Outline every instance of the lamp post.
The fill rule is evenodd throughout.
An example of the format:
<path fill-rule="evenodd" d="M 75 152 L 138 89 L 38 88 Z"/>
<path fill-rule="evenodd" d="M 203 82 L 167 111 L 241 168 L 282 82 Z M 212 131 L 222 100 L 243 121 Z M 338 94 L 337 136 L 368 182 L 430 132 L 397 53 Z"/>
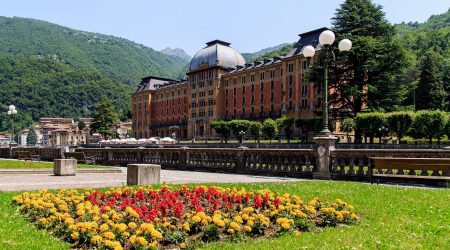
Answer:
<path fill-rule="evenodd" d="M 323 127 L 321 133 L 326 136 L 327 136 L 331 133 L 329 129 L 328 122 L 328 69 L 329 65 L 335 61 L 335 56 L 331 46 L 335 40 L 335 34 L 330 30 L 326 30 L 321 33 L 319 37 L 319 42 L 322 46 L 323 54 L 324 79 L 323 86 L 323 100 L 322 109 Z M 346 52 L 350 50 L 352 46 L 352 42 L 348 39 L 344 39 L 339 42 L 338 47 L 341 52 Z M 303 49 L 303 55 L 309 59 L 313 57 L 315 53 L 315 49 L 313 46 L 309 45 Z"/>
<path fill-rule="evenodd" d="M 10 117 L 12 122 L 12 135 L 10 139 L 10 144 L 13 143 L 14 143 L 14 120 L 17 113 L 17 111 L 14 105 L 10 105 L 8 110 L 7 113 Z"/>

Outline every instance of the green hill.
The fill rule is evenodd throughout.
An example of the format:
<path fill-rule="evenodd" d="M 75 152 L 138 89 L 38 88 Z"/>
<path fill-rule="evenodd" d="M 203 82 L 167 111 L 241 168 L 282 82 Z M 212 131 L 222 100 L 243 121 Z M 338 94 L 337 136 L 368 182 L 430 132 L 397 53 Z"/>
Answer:
<path fill-rule="evenodd" d="M 184 76 L 184 66 L 190 62 L 179 57 L 164 54 L 147 47 L 122 38 L 72 29 L 44 21 L 25 18 L 15 18 L 0 17 L 0 53 L 4 52 L 10 55 L 26 57 L 33 56 L 51 57 L 75 68 L 96 70 L 114 79 L 134 85 L 139 82 L 141 78 L 150 75 L 155 75 L 172 78 L 179 78 Z"/>
<path fill-rule="evenodd" d="M 270 55 L 276 56 L 281 55 L 283 55 L 279 53 L 281 53 L 285 50 L 286 50 L 285 46 L 290 46 L 291 49 L 293 45 L 286 43 L 282 44 L 281 44 L 263 49 L 253 53 L 242 53 L 243 56 L 247 62 L 252 62 L 257 61 L 264 58 L 264 56 L 268 57 Z"/>
<path fill-rule="evenodd" d="M 90 117 L 93 107 L 103 96 L 113 100 L 117 111 L 122 119 L 130 118 L 131 95 L 132 87 L 105 76 L 95 71 L 83 69 L 75 69 L 60 62 L 52 59 L 35 57 L 18 59 L 10 56 L 0 55 L 0 109 L 1 113 L 0 132 L 9 129 L 10 122 L 5 113 L 9 104 L 13 104 L 19 109 L 16 121 L 18 129 L 26 128 L 41 117 Z"/>
<path fill-rule="evenodd" d="M 435 52 L 439 58 L 439 73 L 443 80 L 446 89 L 449 94 L 449 101 L 450 99 L 450 8 L 448 11 L 442 14 L 431 16 L 426 22 L 422 23 L 415 22 L 403 23 L 395 25 L 397 32 L 397 37 L 404 47 L 409 59 L 410 65 L 405 71 L 405 80 L 411 87 L 411 92 L 407 101 L 410 106 L 413 103 L 414 93 L 413 91 L 418 83 L 420 72 L 420 63 L 424 55 L 429 51 Z"/>

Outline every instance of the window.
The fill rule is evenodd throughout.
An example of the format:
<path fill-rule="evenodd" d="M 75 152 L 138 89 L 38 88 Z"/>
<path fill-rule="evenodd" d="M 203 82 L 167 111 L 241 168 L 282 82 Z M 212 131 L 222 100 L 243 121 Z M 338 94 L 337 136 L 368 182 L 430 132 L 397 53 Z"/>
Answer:
<path fill-rule="evenodd" d="M 241 78 L 241 83 L 244 84 L 246 83 L 246 78 L 247 77 L 243 76 Z"/>
<path fill-rule="evenodd" d="M 225 82 L 225 87 L 228 87 L 229 85 L 229 81 L 227 79 Z"/>
<path fill-rule="evenodd" d="M 208 90 L 208 95 L 211 95 L 209 96 L 213 95 L 213 90 Z"/>
<path fill-rule="evenodd" d="M 261 81 L 264 80 L 265 73 L 264 72 L 260 72 L 260 79 Z"/>
<path fill-rule="evenodd" d="M 293 72 L 294 66 L 294 64 L 293 63 L 289 63 L 288 66 L 288 72 Z"/>
<path fill-rule="evenodd" d="M 292 85 L 293 83 L 293 76 L 291 75 L 289 75 L 288 82 L 289 85 Z"/>
<path fill-rule="evenodd" d="M 274 81 L 271 81 L 271 91 L 275 90 L 274 89 Z"/>
<path fill-rule="evenodd" d="M 250 82 L 254 82 L 255 80 L 255 74 L 251 74 L 250 77 Z"/>
<path fill-rule="evenodd" d="M 275 70 L 274 69 L 270 71 L 270 78 L 274 78 L 275 76 Z"/>

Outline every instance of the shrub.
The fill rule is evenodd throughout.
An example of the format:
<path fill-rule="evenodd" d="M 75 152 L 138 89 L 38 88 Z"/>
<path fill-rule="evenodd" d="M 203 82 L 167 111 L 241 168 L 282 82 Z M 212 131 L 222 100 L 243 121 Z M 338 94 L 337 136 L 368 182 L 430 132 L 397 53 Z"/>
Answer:
<path fill-rule="evenodd" d="M 226 143 L 227 143 L 231 133 L 231 129 L 230 122 L 228 121 L 219 120 L 217 121 L 212 121 L 211 123 L 211 127 L 219 134 L 224 138 L 225 142 Z"/>
<path fill-rule="evenodd" d="M 301 128 L 302 132 L 305 134 L 306 142 L 307 144 L 308 140 L 308 136 L 309 132 L 319 132 L 321 128 L 321 125 L 322 119 L 316 118 L 312 118 L 314 119 L 297 119 L 295 123 L 297 128 Z"/>
<path fill-rule="evenodd" d="M 270 140 L 270 144 L 271 142 L 271 141 L 275 136 L 277 133 L 277 125 L 275 121 L 269 118 L 263 122 L 262 128 L 262 132 L 264 136 Z"/>
<path fill-rule="evenodd" d="M 446 134 L 448 139 L 450 140 L 450 115 L 449 115 L 447 124 L 446 129 Z"/>
<path fill-rule="evenodd" d="M 256 122 L 250 122 L 249 129 L 250 132 L 253 137 L 254 137 L 255 141 L 255 142 L 260 140 L 259 139 L 262 134 L 262 123 L 260 122 L 254 121 Z"/>
<path fill-rule="evenodd" d="M 417 139 L 417 137 L 422 137 L 428 138 L 430 144 L 432 143 L 432 139 L 435 138 L 439 140 L 444 136 L 446 127 L 448 122 L 448 115 L 444 111 L 434 110 L 421 110 L 416 113 L 416 118 L 414 119 L 413 126 L 414 135 Z"/>
<path fill-rule="evenodd" d="M 374 143 L 374 137 L 379 137 L 381 136 L 380 132 L 382 132 L 381 129 L 386 126 L 386 117 L 384 113 L 376 112 L 372 112 L 370 113 L 359 113 L 356 117 L 355 121 L 356 127 L 360 129 L 361 133 L 363 134 L 365 138 L 369 137 L 370 139 L 370 143 Z"/>
<path fill-rule="evenodd" d="M 239 134 L 241 131 L 246 132 L 248 131 L 250 125 L 250 121 L 246 120 L 234 120 L 230 121 L 230 126 L 233 133 L 237 138 L 240 138 L 240 136 Z"/>
<path fill-rule="evenodd" d="M 387 122 L 389 130 L 396 134 L 399 141 L 399 145 L 401 143 L 401 139 L 411 130 L 414 119 L 414 113 L 410 112 L 395 112 L 387 114 Z"/>
<path fill-rule="evenodd" d="M 293 131 L 293 126 L 295 122 L 295 119 L 292 117 L 283 117 L 276 120 L 276 121 L 278 128 L 282 129 L 286 138 L 288 142 L 289 143 L 292 137 L 294 130 Z"/>

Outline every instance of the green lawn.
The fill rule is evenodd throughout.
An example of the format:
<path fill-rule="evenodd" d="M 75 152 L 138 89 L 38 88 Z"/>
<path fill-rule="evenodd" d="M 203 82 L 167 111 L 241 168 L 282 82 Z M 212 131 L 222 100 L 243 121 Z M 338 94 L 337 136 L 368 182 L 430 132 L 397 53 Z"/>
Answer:
<path fill-rule="evenodd" d="M 1 161 L 0 159 L 0 169 L 38 169 L 36 168 L 43 169 L 49 169 L 53 168 L 53 163 L 51 162 L 38 162 L 26 161 L 10 160 L 6 160 L 2 159 Z M 77 164 L 77 168 L 111 168 L 109 167 L 95 165 Z"/>
<path fill-rule="evenodd" d="M 244 242 L 220 242 L 207 245 L 204 249 L 300 249 L 304 248 L 313 249 L 450 249 L 450 189 L 435 189 L 381 186 L 349 182 L 336 182 L 306 181 L 297 183 L 269 183 L 247 184 L 216 184 L 220 186 L 243 186 L 250 189 L 269 189 L 281 192 L 286 192 L 299 195 L 305 201 L 317 197 L 329 201 L 339 198 L 355 206 L 355 210 L 362 214 L 360 223 L 350 226 L 324 229 L 320 231 L 304 233 L 299 237 L 290 234 L 264 240 L 260 239 Z M 45 245 L 45 249 L 69 249 L 69 245 L 51 237 L 45 230 L 38 230 L 20 216 L 16 208 L 11 203 L 11 197 L 17 193 L 0 193 L 0 249 L 42 249 Z"/>

